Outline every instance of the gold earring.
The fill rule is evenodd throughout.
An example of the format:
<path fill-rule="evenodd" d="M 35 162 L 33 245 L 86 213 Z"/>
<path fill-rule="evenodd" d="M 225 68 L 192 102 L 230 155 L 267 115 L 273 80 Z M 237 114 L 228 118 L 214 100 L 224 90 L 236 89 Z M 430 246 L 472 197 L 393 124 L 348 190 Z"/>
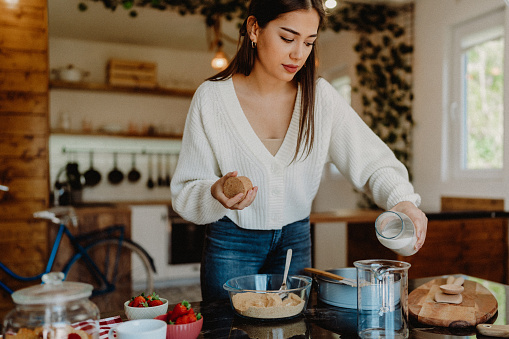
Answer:
<path fill-rule="evenodd" d="M 256 42 L 252 41 L 251 42 L 251 46 L 254 50 L 255 49 L 257 45 Z"/>

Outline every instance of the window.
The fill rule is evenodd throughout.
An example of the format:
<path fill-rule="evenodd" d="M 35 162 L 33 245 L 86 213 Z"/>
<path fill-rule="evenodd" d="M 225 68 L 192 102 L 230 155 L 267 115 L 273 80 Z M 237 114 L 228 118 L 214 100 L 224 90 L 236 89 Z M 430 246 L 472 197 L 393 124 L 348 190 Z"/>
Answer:
<path fill-rule="evenodd" d="M 452 67 L 451 114 L 450 124 L 451 132 L 449 166 L 452 175 L 456 177 L 490 177 L 501 176 L 504 162 L 504 47 L 504 13 L 500 11 L 457 26 L 454 30 L 453 35 Z"/>
<path fill-rule="evenodd" d="M 342 76 L 340 77 L 335 79 L 331 81 L 331 85 L 335 88 L 348 103 L 351 104 L 351 81 L 349 76 Z"/>

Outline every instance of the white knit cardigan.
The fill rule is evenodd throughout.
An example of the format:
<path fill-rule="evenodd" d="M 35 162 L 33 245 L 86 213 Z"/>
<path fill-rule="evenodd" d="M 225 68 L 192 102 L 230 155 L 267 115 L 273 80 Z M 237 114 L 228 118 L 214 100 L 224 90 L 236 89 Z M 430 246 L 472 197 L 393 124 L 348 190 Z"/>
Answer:
<path fill-rule="evenodd" d="M 269 152 L 251 127 L 243 112 L 236 95 L 232 79 L 222 81 L 206 81 L 197 90 L 193 98 L 187 118 L 178 163 L 171 183 L 172 205 L 175 211 L 185 219 L 197 224 L 207 224 L 227 216 L 241 228 L 262 230 L 279 229 L 288 224 L 309 216 L 313 200 L 319 187 L 324 165 L 328 162 L 334 163 L 341 173 L 359 190 L 371 193 L 375 201 L 381 208 L 388 209 L 402 201 L 410 201 L 418 207 L 421 197 L 416 193 L 408 179 L 408 173 L 403 164 L 396 159 L 393 153 L 370 129 L 329 83 L 323 79 L 317 80 L 315 111 L 315 138 L 312 151 L 308 157 L 292 162 L 296 146 L 300 113 L 300 94 L 298 94 L 289 128 L 280 148 L 275 157 Z M 211 185 L 230 171 L 238 171 L 239 175 L 246 176 L 259 188 L 256 198 L 250 206 L 239 212 L 227 209 L 211 196 Z"/>

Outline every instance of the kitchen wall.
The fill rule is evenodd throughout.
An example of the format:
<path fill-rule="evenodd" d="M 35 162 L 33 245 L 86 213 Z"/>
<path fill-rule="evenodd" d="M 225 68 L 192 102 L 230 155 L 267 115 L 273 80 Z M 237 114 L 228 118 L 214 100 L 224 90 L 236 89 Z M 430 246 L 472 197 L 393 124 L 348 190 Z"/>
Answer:
<path fill-rule="evenodd" d="M 415 98 L 413 108 L 413 116 L 416 123 L 414 134 L 414 184 L 416 189 L 422 196 L 422 208 L 427 211 L 438 211 L 440 207 L 440 196 L 445 195 L 459 196 L 505 198 L 505 209 L 509 207 L 509 153 L 506 146 L 504 165 L 504 180 L 479 179 L 475 180 L 461 180 L 445 175 L 448 159 L 445 143 L 448 134 L 447 125 L 447 117 L 449 113 L 448 94 L 449 51 L 452 28 L 459 23 L 492 11 L 506 11 L 506 45 L 508 45 L 509 11 L 503 0 L 416 0 L 415 23 L 415 47 L 414 86 Z M 506 85 L 509 72 L 509 50 L 506 46 L 505 63 Z M 509 91 L 506 90 L 504 99 L 506 115 L 509 110 Z M 505 119 L 505 131 L 509 131 L 509 119 Z"/>
<path fill-rule="evenodd" d="M 506 149 L 505 175 L 503 180 L 473 180 L 463 181 L 444 175 L 448 160 L 446 147 L 448 106 L 448 64 L 451 30 L 457 24 L 485 13 L 506 10 L 507 24 L 509 28 L 509 12 L 503 0 L 416 0 L 415 23 L 414 82 L 413 116 L 415 123 L 413 149 L 413 182 L 416 190 L 422 197 L 421 209 L 431 212 L 440 211 L 440 196 L 456 196 L 505 198 L 507 210 L 509 201 L 509 155 Z M 326 210 L 334 208 L 355 206 L 355 196 L 343 178 L 332 170 L 326 169 L 324 178 L 328 184 L 323 186 L 314 206 L 316 210 Z M 350 42 L 342 35 L 328 36 L 327 43 L 322 45 L 321 56 L 330 69 L 334 63 L 341 66 L 344 56 L 348 58 Z M 360 112 L 358 100 L 353 92 L 353 107 Z M 509 111 L 509 91 L 505 91 L 506 110 Z M 506 74 L 509 73 L 509 62 L 506 62 Z M 508 119 L 506 119 L 506 130 L 509 131 Z M 355 39 L 353 35 L 349 37 Z"/>
<path fill-rule="evenodd" d="M 50 126 L 53 131 L 60 129 L 63 116 L 69 120 L 69 130 L 80 131 L 86 122 L 94 131 L 102 130 L 127 132 L 129 128 L 134 129 L 137 134 L 152 127 L 156 132 L 167 134 L 182 134 L 186 116 L 192 97 L 186 97 L 107 92 L 83 91 L 59 89 L 51 89 L 50 94 Z M 103 175 L 103 179 L 97 187 L 83 189 L 83 201 L 138 201 L 169 200 L 169 189 L 159 188 L 149 189 L 145 186 L 148 179 L 149 155 L 139 154 L 136 158 L 136 166 L 142 175 L 142 179 L 133 185 L 125 180 L 120 184 L 113 186 L 106 179 L 108 172 L 113 169 L 113 150 L 118 150 L 118 167 L 126 176 L 132 165 L 131 151 L 142 153 L 170 153 L 169 160 L 172 173 L 175 166 L 180 145 L 180 141 L 149 138 L 126 138 L 53 134 L 50 139 L 50 181 L 52 186 L 55 182 L 58 172 L 69 160 L 78 162 L 81 172 L 86 171 L 90 165 L 88 149 L 95 149 L 94 166 Z M 49 38 L 49 57 L 50 69 L 59 69 L 70 64 L 90 73 L 85 80 L 95 83 L 105 83 L 107 61 L 112 58 L 147 61 L 157 63 L 157 77 L 159 86 L 163 87 L 183 89 L 195 89 L 208 76 L 214 74 L 210 64 L 211 55 L 207 53 L 191 52 L 154 47 L 54 37 Z M 152 161 L 154 180 L 158 173 L 158 157 L 153 156 Z M 166 172 L 166 156 L 162 156 L 162 171 Z"/>

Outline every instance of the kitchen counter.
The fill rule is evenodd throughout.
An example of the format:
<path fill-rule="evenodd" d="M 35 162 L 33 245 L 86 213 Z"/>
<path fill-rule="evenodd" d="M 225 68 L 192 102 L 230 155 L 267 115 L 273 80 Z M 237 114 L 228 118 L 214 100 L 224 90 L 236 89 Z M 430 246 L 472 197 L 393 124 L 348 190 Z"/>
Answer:
<path fill-rule="evenodd" d="M 310 221 L 312 224 L 321 223 L 344 222 L 349 223 L 374 223 L 376 219 L 384 210 L 356 209 L 340 209 L 338 210 L 323 212 L 313 212 L 310 216 Z M 509 218 L 509 212 L 505 211 L 451 211 L 447 212 L 437 212 L 425 213 L 429 221 L 436 220 L 474 219 L 483 218 Z"/>
<path fill-rule="evenodd" d="M 409 274 L 409 278 L 419 278 L 446 274 L 452 271 L 459 271 L 468 275 L 502 283 L 509 283 L 508 269 L 508 230 L 509 212 L 501 211 L 480 210 L 439 212 L 427 213 L 428 223 L 426 241 L 420 251 L 409 257 L 399 256 L 382 245 L 377 239 L 374 228 L 375 220 L 382 210 L 365 210 L 353 209 L 319 213 L 312 213 L 310 217 L 313 245 L 315 249 L 324 246 L 316 239 L 325 239 L 320 233 L 323 229 L 327 230 L 327 223 L 346 223 L 345 235 L 346 239 L 343 251 L 345 251 L 345 263 L 335 264 L 328 259 L 326 269 L 338 267 L 353 267 L 353 263 L 357 260 L 376 258 L 399 260 L 408 262 L 413 266 Z M 320 261 L 313 258 L 313 267 Z"/>
<path fill-rule="evenodd" d="M 311 338 L 315 339 L 326 338 L 337 338 L 339 333 L 341 338 L 357 338 L 356 331 L 356 310 L 334 307 L 317 301 L 316 294 L 312 292 L 312 296 L 304 313 L 296 318 L 283 321 L 258 321 L 245 319 L 235 316 L 228 300 L 210 303 L 202 302 L 190 302 L 197 313 L 201 312 L 204 318 L 203 328 L 198 338 L 209 338 L 213 339 L 228 338 Z M 411 319 L 410 324 L 410 338 L 428 338 L 432 339 L 443 338 L 451 339 L 464 338 L 477 335 L 475 328 L 453 329 L 422 325 Z M 497 314 L 489 321 L 498 324 L 506 324 L 508 316 L 505 306 L 505 297 L 509 291 L 509 286 L 482 280 L 483 285 L 497 292 L 496 296 L 499 303 L 499 311 L 504 313 Z M 410 279 L 409 284 L 410 291 L 434 278 Z"/>

